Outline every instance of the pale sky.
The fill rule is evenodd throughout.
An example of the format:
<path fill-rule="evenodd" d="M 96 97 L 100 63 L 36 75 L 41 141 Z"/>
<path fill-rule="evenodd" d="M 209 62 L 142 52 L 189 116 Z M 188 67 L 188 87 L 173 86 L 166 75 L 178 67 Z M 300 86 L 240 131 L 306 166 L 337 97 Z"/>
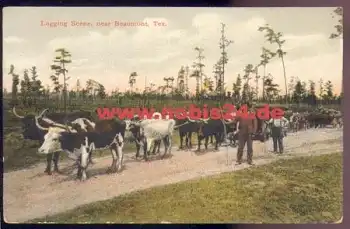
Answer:
<path fill-rule="evenodd" d="M 8 7 L 3 9 L 3 85 L 7 90 L 11 90 L 12 79 L 8 74 L 10 65 L 14 63 L 16 71 L 22 77 L 24 69 L 36 65 L 39 76 L 43 83 L 52 86 L 50 66 L 55 55 L 54 50 L 58 48 L 65 48 L 72 53 L 72 63 L 68 67 L 70 79 L 70 86 L 75 85 L 78 78 L 85 87 L 85 82 L 91 78 L 103 84 L 108 91 L 118 88 L 122 91 L 128 88 L 128 78 L 131 72 L 136 71 L 138 75 L 136 87 L 144 89 L 145 81 L 159 85 L 164 85 L 163 77 L 172 77 L 176 78 L 180 67 L 187 65 L 191 66 L 197 55 L 193 48 L 198 46 L 204 49 L 204 73 L 212 77 L 213 66 L 221 55 L 218 46 L 220 36 L 221 22 L 226 23 L 227 37 L 235 42 L 227 48 L 229 60 L 226 70 L 225 80 L 228 85 L 228 90 L 232 90 L 232 85 L 238 74 L 242 75 L 245 65 L 250 64 L 256 65 L 260 62 L 261 47 L 277 48 L 264 41 L 264 34 L 257 31 L 258 27 L 267 23 L 277 31 L 282 32 L 286 41 L 284 49 L 287 53 L 285 60 L 287 77 L 296 76 L 305 81 L 312 80 L 317 81 L 321 78 L 332 81 L 338 94 L 341 88 L 342 72 L 342 40 L 332 40 L 328 39 L 337 21 L 331 15 L 333 8 L 148 8 L 126 7 L 122 8 L 82 7 L 36 7 Z M 267 66 L 267 72 L 271 73 L 284 92 L 283 70 L 280 59 L 276 59 Z M 121 21 L 126 22 L 148 22 L 149 27 L 116 27 L 112 26 L 103 28 L 95 25 L 99 22 Z M 41 26 L 41 22 L 67 22 L 68 26 L 53 27 Z M 91 27 L 70 27 L 71 21 L 81 21 L 93 23 Z M 152 24 L 154 20 L 166 23 L 166 26 L 157 27 Z M 195 79 L 191 77 L 189 85 L 194 91 Z"/>

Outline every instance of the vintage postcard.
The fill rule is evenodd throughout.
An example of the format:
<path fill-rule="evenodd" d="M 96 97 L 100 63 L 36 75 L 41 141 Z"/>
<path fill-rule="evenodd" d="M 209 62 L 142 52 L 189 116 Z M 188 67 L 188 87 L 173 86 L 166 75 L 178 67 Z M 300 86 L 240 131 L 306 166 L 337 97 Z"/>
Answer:
<path fill-rule="evenodd" d="M 5 172 L 3 176 L 3 212 L 7 223 L 285 223 L 335 223 L 342 219 L 343 195 L 342 162 L 343 146 L 343 119 L 341 108 L 343 97 L 342 74 L 343 8 L 140 8 L 26 7 L 8 7 L 3 10 L 3 85 L 4 133 L 3 160 Z"/>

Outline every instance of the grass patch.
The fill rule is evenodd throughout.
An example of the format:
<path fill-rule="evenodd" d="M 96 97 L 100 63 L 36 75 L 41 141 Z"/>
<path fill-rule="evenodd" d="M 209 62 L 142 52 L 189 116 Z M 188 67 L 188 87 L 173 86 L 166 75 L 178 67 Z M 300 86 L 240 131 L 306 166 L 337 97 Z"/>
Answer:
<path fill-rule="evenodd" d="M 233 222 L 242 223 L 246 222 L 263 223 L 321 223 L 334 222 L 342 216 L 343 195 L 342 176 L 342 156 L 339 152 L 327 155 L 308 157 L 303 157 L 287 160 L 281 160 L 271 164 L 230 173 L 159 187 L 131 193 L 108 200 L 85 205 L 64 213 L 30 221 L 31 223 L 36 222 L 76 223 L 80 222 L 99 223 L 111 222 L 116 223 L 126 223 L 130 222 L 145 223 L 159 222 L 164 220 L 176 223 L 194 223 Z"/>

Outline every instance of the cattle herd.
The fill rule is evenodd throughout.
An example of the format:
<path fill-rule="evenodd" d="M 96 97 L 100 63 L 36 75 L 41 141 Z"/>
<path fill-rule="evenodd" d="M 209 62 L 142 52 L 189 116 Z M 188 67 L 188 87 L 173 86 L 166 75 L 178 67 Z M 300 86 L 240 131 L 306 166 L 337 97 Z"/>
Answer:
<path fill-rule="evenodd" d="M 136 116 L 129 120 L 110 119 L 106 120 L 94 120 L 94 114 L 87 111 L 79 111 L 65 114 L 61 113 L 48 113 L 48 108 L 37 115 L 28 115 L 22 116 L 17 113 L 14 106 L 11 112 L 22 121 L 22 132 L 24 139 L 39 141 L 40 145 L 37 153 L 46 155 L 47 161 L 45 172 L 50 175 L 52 171 L 51 167 L 53 160 L 55 172 L 59 172 L 58 164 L 60 152 L 66 152 L 69 158 L 74 160 L 74 165 L 77 169 L 77 177 L 81 180 L 87 179 L 86 172 L 89 164 L 95 164 L 92 159 L 93 153 L 96 149 L 110 149 L 112 156 L 112 162 L 107 172 L 120 172 L 123 164 L 123 147 L 126 142 L 134 142 L 136 146 L 136 159 L 140 158 L 140 151 L 143 150 L 143 160 L 148 161 L 151 154 L 160 154 L 162 159 L 171 154 L 174 129 L 179 131 L 180 149 L 192 149 L 192 134 L 197 133 L 197 151 L 201 151 L 201 144 L 204 139 L 204 149 L 208 149 L 209 142 L 214 145 L 216 150 L 223 142 L 235 147 L 238 133 L 235 119 L 231 120 L 218 120 L 208 119 L 192 120 L 188 118 L 179 120 L 166 118 L 155 118 L 161 114 L 155 113 L 152 119 L 143 119 Z M 309 128 L 323 128 L 330 125 L 336 128 L 342 128 L 342 115 L 340 111 L 320 107 L 311 112 L 298 113 L 286 110 L 285 115 L 290 121 L 285 129 L 294 132 Z M 270 128 L 268 122 L 258 119 L 258 130 L 253 139 L 264 142 L 270 138 Z M 159 152 L 162 141 L 164 146 L 164 153 Z"/>

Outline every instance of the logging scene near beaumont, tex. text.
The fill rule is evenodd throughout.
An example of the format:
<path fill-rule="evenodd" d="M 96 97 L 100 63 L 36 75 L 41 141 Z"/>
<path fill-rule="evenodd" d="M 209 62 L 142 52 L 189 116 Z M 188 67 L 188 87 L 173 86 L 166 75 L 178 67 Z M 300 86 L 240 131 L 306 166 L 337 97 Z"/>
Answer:
<path fill-rule="evenodd" d="M 342 176 L 343 132 L 343 118 L 341 108 L 343 97 L 342 72 L 343 8 L 80 8 L 4 8 L 3 39 L 3 107 L 4 111 L 3 140 L 3 196 L 4 216 L 5 222 L 116 223 L 338 223 L 342 220 L 343 193 Z M 244 119 L 232 111 L 230 117 L 215 119 L 207 116 L 194 119 L 189 115 L 183 118 L 161 114 L 164 107 L 188 110 L 190 106 L 216 108 L 222 113 L 224 104 L 231 104 L 252 114 L 268 103 L 268 110 L 279 109 L 285 111 L 280 118 L 263 118 Z M 154 109 L 155 113 L 145 120 L 139 113 L 123 119 L 116 115 L 100 119 L 97 110 L 103 108 Z"/>

